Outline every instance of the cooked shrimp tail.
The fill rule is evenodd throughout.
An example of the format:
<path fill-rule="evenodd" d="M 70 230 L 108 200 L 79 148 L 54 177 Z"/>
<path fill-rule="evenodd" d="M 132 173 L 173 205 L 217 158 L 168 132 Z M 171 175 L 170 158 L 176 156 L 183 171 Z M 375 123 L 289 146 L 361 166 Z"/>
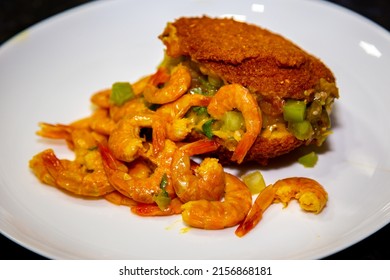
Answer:
<path fill-rule="evenodd" d="M 235 233 L 237 236 L 242 237 L 251 230 L 259 223 L 262 218 L 263 214 L 269 206 L 273 203 L 275 196 L 275 189 L 271 187 L 267 187 L 259 194 L 245 219 L 239 226 L 236 230 Z"/>
<path fill-rule="evenodd" d="M 181 205 L 182 207 L 182 203 L 179 198 L 175 198 L 173 199 L 172 199 L 169 205 L 163 209 L 162 209 L 158 206 L 154 204 L 139 204 L 131 207 L 131 211 L 135 214 L 141 216 L 166 216 L 179 214 L 182 212 Z"/>
<path fill-rule="evenodd" d="M 111 192 L 115 190 L 109 183 L 102 169 L 98 169 L 88 170 L 87 167 L 80 166 L 80 164 L 74 161 L 72 162 L 68 160 L 59 160 L 52 150 L 48 149 L 34 156 L 30 162 L 30 167 L 36 175 L 43 183 L 58 187 L 77 195 L 99 197 Z"/>
<path fill-rule="evenodd" d="M 297 199 L 301 208 L 306 211 L 315 213 L 317 214 L 321 212 L 326 205 L 328 196 L 324 188 L 316 181 L 312 179 L 303 177 L 292 177 L 287 179 L 278 180 L 275 184 L 271 185 L 261 192 L 256 199 L 248 215 L 236 230 L 236 235 L 242 237 L 255 227 L 261 219 L 264 212 L 272 203 L 281 202 L 286 207 L 291 199 Z"/>
<path fill-rule="evenodd" d="M 180 147 L 180 149 L 190 156 L 197 155 L 199 155 L 211 152 L 216 151 L 220 145 L 217 142 L 213 140 L 206 139 L 202 139 L 194 142 L 188 143 Z"/>

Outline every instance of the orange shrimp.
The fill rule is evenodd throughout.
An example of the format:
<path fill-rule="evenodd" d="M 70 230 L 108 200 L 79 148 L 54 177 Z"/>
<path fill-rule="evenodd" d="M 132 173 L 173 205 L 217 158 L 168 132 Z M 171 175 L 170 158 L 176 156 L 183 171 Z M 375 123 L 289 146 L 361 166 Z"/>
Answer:
<path fill-rule="evenodd" d="M 144 90 L 147 85 L 149 84 L 151 79 L 153 75 L 149 75 L 144 77 L 143 77 L 138 80 L 132 84 L 132 86 L 134 93 L 136 96 L 140 96 Z"/>
<path fill-rule="evenodd" d="M 145 100 L 151 103 L 156 104 L 163 104 L 171 102 L 176 100 L 180 97 L 187 92 L 191 84 L 191 80 L 192 78 L 189 69 L 185 66 L 179 63 L 172 71 L 169 80 L 160 90 L 154 83 L 149 83 L 144 89 L 143 93 Z"/>
<path fill-rule="evenodd" d="M 39 123 L 40 130 L 35 133 L 40 136 L 45 138 L 58 139 L 62 139 L 68 141 L 72 141 L 72 139 L 71 134 L 74 129 L 73 127 L 69 125 L 59 124 L 52 124 L 41 122 L 43 123 Z M 73 143 L 70 143 L 70 146 L 73 147 Z"/>
<path fill-rule="evenodd" d="M 193 170 L 191 168 L 191 163 L 190 158 L 184 150 L 179 149 L 173 154 L 172 167 L 172 176 L 173 186 L 177 195 L 183 203 L 190 201 L 203 199 L 210 200 L 220 200 L 224 194 L 225 186 L 225 176 L 223 166 L 214 158 L 205 158 L 198 167 Z"/>
<path fill-rule="evenodd" d="M 67 140 L 71 144 L 75 154 L 75 160 L 71 161 L 66 159 L 59 160 L 51 149 L 46 150 L 34 156 L 29 163 L 30 167 L 37 177 L 44 183 L 61 188 L 78 195 L 89 196 L 102 196 L 115 190 L 110 184 L 103 168 L 101 157 L 97 147 L 98 143 L 89 131 L 82 129 L 71 129 L 65 125 L 63 131 L 61 131 L 61 126 L 52 126 L 58 130 L 57 138 L 61 137 Z M 54 131 L 46 131 L 46 136 L 56 136 Z M 66 132 L 69 128 L 70 133 Z"/>
<path fill-rule="evenodd" d="M 151 168 L 145 160 L 141 158 L 139 158 L 128 164 L 127 169 L 128 167 L 127 173 L 131 176 L 135 178 L 141 179 L 145 179 L 149 177 L 152 172 Z M 139 205 L 139 203 L 117 191 L 114 191 L 104 196 L 104 198 L 110 202 L 115 204 L 117 205 L 134 206 Z"/>
<path fill-rule="evenodd" d="M 246 131 L 237 145 L 232 156 L 231 160 L 241 163 L 259 134 L 262 126 L 262 118 L 260 110 L 256 100 L 252 94 L 244 87 L 238 84 L 231 84 L 222 86 L 212 98 L 207 108 L 209 114 L 216 119 L 221 119 L 226 112 L 235 109 L 240 110 L 245 120 L 245 127 Z"/>
<path fill-rule="evenodd" d="M 55 178 L 50 174 L 45 163 L 46 162 L 45 157 L 51 158 L 53 154 L 54 156 L 54 151 L 51 149 L 47 149 L 43 151 L 33 156 L 33 157 L 29 162 L 29 166 L 37 178 L 43 183 L 52 186 L 57 186 Z"/>
<path fill-rule="evenodd" d="M 105 135 L 110 135 L 113 130 L 115 129 L 116 125 L 116 124 L 113 119 L 109 117 L 109 113 L 107 109 L 97 109 L 92 115 L 89 119 L 89 128 L 98 133 Z"/>
<path fill-rule="evenodd" d="M 169 69 L 166 67 L 160 66 L 155 73 L 151 75 L 148 81 L 145 85 L 150 84 L 157 87 L 168 82 L 170 78 Z"/>
<path fill-rule="evenodd" d="M 166 190 L 168 194 L 172 196 L 174 193 L 171 184 L 171 172 L 170 170 L 173 152 L 176 150 L 176 145 L 167 139 L 163 151 L 156 156 L 152 161 L 156 163 L 156 167 L 149 177 L 145 178 L 140 178 L 129 174 L 127 169 L 125 172 L 123 169 L 124 164 L 115 158 L 108 148 L 102 145 L 98 146 L 103 159 L 103 165 L 109 180 L 109 181 L 115 189 L 124 195 L 138 202 L 150 204 L 154 203 L 154 198 L 163 190 L 159 187 L 164 175 L 167 176 L 167 185 Z"/>
<path fill-rule="evenodd" d="M 120 160 L 128 162 L 132 161 L 141 155 L 146 153 L 148 149 L 144 145 L 145 140 L 140 135 L 141 127 L 151 127 L 153 131 L 152 139 L 153 143 L 153 150 L 155 154 L 161 151 L 165 142 L 165 132 L 162 122 L 153 114 L 146 114 L 142 115 L 135 115 L 137 116 L 123 118 L 117 125 L 109 137 L 108 144 L 110 149 L 115 157 Z"/>
<path fill-rule="evenodd" d="M 173 198 L 168 206 L 163 209 L 154 204 L 139 204 L 131 207 L 131 211 L 135 214 L 141 216 L 166 216 L 179 214 L 182 212 L 181 205 L 182 207 L 182 202 L 177 198 Z"/>
<path fill-rule="evenodd" d="M 128 207 L 130 207 L 138 205 L 138 203 L 134 201 L 134 200 L 130 198 L 125 196 L 119 192 L 115 190 L 103 196 L 108 201 L 116 205 L 130 206 Z"/>
<path fill-rule="evenodd" d="M 102 90 L 95 93 L 91 96 L 90 100 L 92 103 L 93 104 L 101 108 L 107 109 L 111 106 L 110 101 L 111 89 L 104 89 L 106 90 Z"/>
<path fill-rule="evenodd" d="M 191 107 L 197 106 L 206 107 L 210 102 L 211 98 L 200 94 L 186 94 L 171 103 L 165 104 L 156 110 L 156 114 L 158 114 L 164 120 L 166 133 L 168 139 L 175 141 L 182 141 L 190 133 L 193 128 L 195 124 L 189 118 L 184 118 L 185 114 L 189 111 Z"/>
<path fill-rule="evenodd" d="M 127 102 L 120 106 L 115 105 L 111 105 L 109 109 L 109 116 L 113 121 L 117 123 L 118 122 L 125 117 L 131 117 L 137 115 L 153 113 L 153 111 L 148 108 L 145 103 L 143 98 L 138 97 L 127 101 Z"/>
<path fill-rule="evenodd" d="M 238 178 L 228 173 L 224 173 L 226 177 L 225 194 L 223 201 L 212 201 L 204 200 L 190 201 L 182 205 L 182 218 L 185 223 L 193 227 L 205 229 L 221 229 L 234 226 L 240 223 L 244 219 L 252 205 L 252 196 L 246 185 Z"/>
<path fill-rule="evenodd" d="M 285 208 L 287 206 L 289 201 L 294 198 L 298 200 L 300 206 L 303 210 L 317 214 L 321 212 L 327 203 L 328 195 L 324 188 L 316 181 L 312 179 L 303 177 L 292 177 L 280 180 L 279 180 L 274 184 L 264 189 L 258 196 L 255 201 L 253 206 L 244 221 L 240 225 L 235 232 L 237 236 L 242 237 L 255 227 L 261 219 L 264 212 L 272 203 L 279 202 L 283 203 Z"/>
<path fill-rule="evenodd" d="M 90 119 L 88 118 L 73 123 L 69 125 L 59 124 L 39 123 L 40 130 L 35 133 L 40 136 L 45 138 L 56 139 L 60 139 L 65 140 L 69 148 L 72 150 L 79 148 L 82 150 L 86 148 L 81 145 L 89 145 L 96 148 L 97 142 L 106 143 L 107 139 L 104 135 L 93 131 L 90 131 L 89 127 L 90 123 Z M 80 141 L 80 143 L 76 143 L 76 141 Z"/>

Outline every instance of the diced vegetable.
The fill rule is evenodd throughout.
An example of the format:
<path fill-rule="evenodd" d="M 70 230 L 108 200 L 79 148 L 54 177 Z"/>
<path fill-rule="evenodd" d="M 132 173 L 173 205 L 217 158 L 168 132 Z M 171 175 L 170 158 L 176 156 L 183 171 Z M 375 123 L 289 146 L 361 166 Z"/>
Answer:
<path fill-rule="evenodd" d="M 318 160 L 318 155 L 313 151 L 303 156 L 298 159 L 298 162 L 304 166 L 310 168 L 315 166 Z"/>
<path fill-rule="evenodd" d="M 311 124 L 309 121 L 305 120 L 306 121 L 296 122 L 290 122 L 288 125 L 289 130 L 292 131 L 292 132 L 297 139 L 301 140 L 305 140 L 309 139 L 312 135 L 313 131 Z"/>
<path fill-rule="evenodd" d="M 115 105 L 120 106 L 132 99 L 135 98 L 135 94 L 132 87 L 130 83 L 126 82 L 117 82 L 112 85 L 112 92 L 110 97 L 110 101 Z"/>
<path fill-rule="evenodd" d="M 209 75 L 208 78 L 208 82 L 213 86 L 217 88 L 219 88 L 223 85 L 223 81 L 218 77 L 217 76 L 213 76 Z"/>
<path fill-rule="evenodd" d="M 222 129 L 227 130 L 234 131 L 238 130 L 243 127 L 244 123 L 244 118 L 241 112 L 233 111 L 229 111 L 225 113 L 222 118 L 223 124 Z"/>
<path fill-rule="evenodd" d="M 321 101 L 316 100 L 315 99 L 307 109 L 307 114 L 306 118 L 311 122 L 313 122 L 317 121 L 321 118 L 322 112 L 322 106 L 320 102 Z"/>
<path fill-rule="evenodd" d="M 286 121 L 291 122 L 300 122 L 304 120 L 305 118 L 306 107 L 306 103 L 304 101 L 292 100 L 287 100 L 283 107 L 283 116 Z"/>
<path fill-rule="evenodd" d="M 220 86 L 217 79 L 211 79 L 212 82 L 209 81 L 208 77 L 203 75 L 199 75 L 193 80 L 194 84 L 194 86 L 190 91 L 191 94 L 201 94 L 207 96 L 213 96 L 216 92 Z"/>
<path fill-rule="evenodd" d="M 171 199 L 166 191 L 161 191 L 158 195 L 154 197 L 154 200 L 160 209 L 163 210 L 167 208 L 171 201 Z"/>
<path fill-rule="evenodd" d="M 247 185 L 252 194 L 256 194 L 261 192 L 266 186 L 263 176 L 260 171 L 256 171 L 247 174 L 243 176 L 242 177 L 243 182 Z"/>

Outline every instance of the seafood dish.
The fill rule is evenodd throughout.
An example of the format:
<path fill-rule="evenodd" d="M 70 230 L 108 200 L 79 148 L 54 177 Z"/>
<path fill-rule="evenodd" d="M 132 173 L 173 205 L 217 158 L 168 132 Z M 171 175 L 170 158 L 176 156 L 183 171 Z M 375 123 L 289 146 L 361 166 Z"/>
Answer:
<path fill-rule="evenodd" d="M 333 74 L 320 60 L 306 53 L 287 39 L 256 26 L 225 18 L 204 17 L 180 18 L 168 25 L 159 37 L 166 47 L 164 58 L 154 73 L 133 82 L 115 82 L 111 87 L 94 93 L 90 99 L 94 109 L 90 115 L 68 124 L 53 124 L 42 122 L 37 134 L 44 138 L 63 140 L 75 156 L 73 160 L 58 158 L 53 149 L 49 148 L 33 156 L 29 163 L 30 169 L 42 183 L 56 187 L 75 196 L 101 198 L 114 204 L 129 207 L 132 213 L 141 216 L 181 215 L 183 222 L 190 227 L 213 230 L 237 226 L 236 235 L 241 237 L 248 233 L 261 219 L 263 213 L 271 204 L 279 202 L 286 206 L 290 200 L 296 199 L 303 210 L 317 214 L 326 206 L 328 195 L 323 186 L 313 179 L 302 177 L 285 178 L 267 186 L 258 175 L 246 181 L 225 171 L 224 164 L 239 165 L 253 160 L 264 166 L 271 159 L 287 153 L 302 145 L 312 144 L 321 145 L 331 132 L 330 116 L 332 105 L 338 94 Z M 253 194 L 259 195 L 252 201 Z"/>

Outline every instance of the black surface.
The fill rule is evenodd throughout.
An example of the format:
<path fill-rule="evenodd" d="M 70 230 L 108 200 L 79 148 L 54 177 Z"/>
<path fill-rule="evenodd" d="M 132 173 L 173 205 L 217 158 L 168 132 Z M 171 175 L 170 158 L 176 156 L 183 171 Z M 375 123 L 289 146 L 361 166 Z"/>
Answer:
<path fill-rule="evenodd" d="M 67 9 L 71 8 L 90 1 L 76 0 L 11 0 L 0 0 L 0 45 L 10 38 L 31 25 Z M 325 259 L 338 260 L 348 259 L 353 260 L 386 260 L 390 259 L 390 248 L 389 244 L 390 230 L 390 224 L 380 230 L 364 240 L 342 251 L 328 257 Z M 390 31 L 390 1 L 384 0 L 332 0 L 328 2 L 332 2 L 338 4 L 356 12 L 370 19 Z M 22 260 L 45 259 L 46 258 L 28 250 L 12 241 L 0 234 L 0 259 Z"/>

